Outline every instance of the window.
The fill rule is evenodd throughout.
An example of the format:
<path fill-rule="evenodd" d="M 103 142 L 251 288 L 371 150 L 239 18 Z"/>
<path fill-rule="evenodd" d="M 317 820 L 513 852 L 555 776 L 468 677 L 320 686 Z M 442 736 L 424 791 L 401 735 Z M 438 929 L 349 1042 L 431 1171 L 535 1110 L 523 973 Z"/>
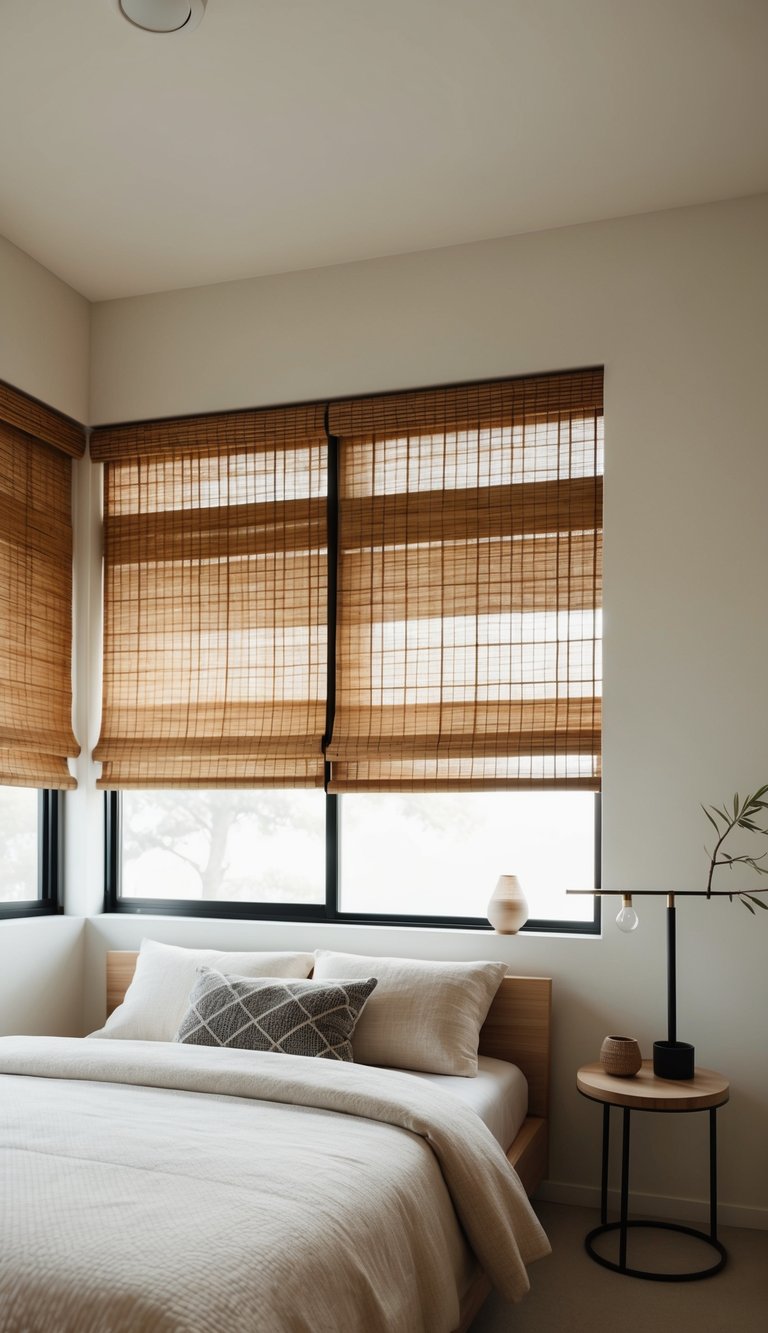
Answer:
<path fill-rule="evenodd" d="M 0 792 L 0 844 L 4 850 L 0 862 L 0 902 L 4 907 L 34 900 L 37 896 L 37 867 L 38 801 L 36 792 L 23 788 L 1 787 Z"/>
<path fill-rule="evenodd" d="M 27 788 L 2 786 L 0 790 L 0 843 L 3 853 L 0 863 L 0 919 L 13 917 L 51 914 L 58 911 L 60 867 L 61 863 L 59 837 L 60 819 L 59 793 L 51 791 L 40 792 Z"/>
<path fill-rule="evenodd" d="M 539 792 L 461 794 L 373 794 L 337 797 L 317 791 L 172 791 L 108 792 L 108 873 L 107 910 L 310 920 L 440 922 L 487 928 L 485 910 L 499 873 L 513 865 L 528 895 L 531 914 L 527 928 L 587 932 L 598 926 L 596 903 L 585 897 L 566 897 L 565 888 L 599 886 L 600 798 L 586 792 Z"/>
<path fill-rule="evenodd" d="M 140 900 L 161 897 L 185 901 L 228 902 L 241 904 L 278 902 L 322 905 L 325 901 L 325 807 L 323 793 L 313 790 L 258 790 L 127 791 L 122 796 L 122 891 L 125 897 Z"/>
<path fill-rule="evenodd" d="M 585 908 L 561 889 L 596 884 L 595 796 L 600 784 L 600 656 L 602 373 L 589 371 L 328 404 L 96 430 L 91 451 L 105 466 L 105 648 L 103 730 L 96 752 L 109 802 L 109 905 L 127 910 L 186 910 L 313 919 L 448 920 L 479 926 L 499 872 L 527 878 L 536 922 L 579 923 Z"/>
<path fill-rule="evenodd" d="M 340 910 L 360 916 L 368 912 L 408 916 L 472 918 L 483 915 L 499 874 L 513 869 L 524 888 L 533 919 L 574 923 L 593 920 L 593 902 L 565 896 L 565 887 L 593 888 L 596 879 L 595 796 L 586 792 L 525 792 L 366 794 L 344 797 L 341 801 Z"/>
<path fill-rule="evenodd" d="M 84 432 L 75 423 L 9 386 L 0 383 L 0 708 L 0 823 L 2 854 L 0 861 L 0 916 L 20 916 L 56 910 L 58 855 L 59 791 L 76 786 L 66 760 L 80 751 L 72 731 L 71 652 L 72 560 L 71 483 L 72 459 L 84 453 Z"/>

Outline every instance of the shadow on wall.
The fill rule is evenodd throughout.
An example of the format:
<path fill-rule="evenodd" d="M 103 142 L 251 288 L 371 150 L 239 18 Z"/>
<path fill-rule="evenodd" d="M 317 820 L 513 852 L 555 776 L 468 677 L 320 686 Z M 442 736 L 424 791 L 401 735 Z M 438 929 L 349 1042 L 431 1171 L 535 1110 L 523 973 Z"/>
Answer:
<path fill-rule="evenodd" d="M 553 991 L 553 1013 L 551 1087 L 552 1124 L 549 1180 L 564 1181 L 592 1188 L 598 1178 L 599 1166 L 601 1117 L 575 1087 L 578 1067 L 598 1060 L 603 1039 L 607 1035 L 623 1035 L 637 1038 L 643 1058 L 650 1058 L 654 1036 L 650 1034 L 648 1016 L 630 1012 L 632 1000 L 612 991 L 609 999 L 601 989 L 593 997 L 557 978 Z"/>

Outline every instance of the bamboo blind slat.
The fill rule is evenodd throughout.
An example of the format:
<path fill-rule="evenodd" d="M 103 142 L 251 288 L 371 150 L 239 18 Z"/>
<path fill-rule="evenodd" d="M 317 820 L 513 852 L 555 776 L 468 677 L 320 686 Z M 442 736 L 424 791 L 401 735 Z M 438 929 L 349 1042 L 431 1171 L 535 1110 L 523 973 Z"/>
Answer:
<path fill-rule="evenodd" d="M 601 367 L 582 371 L 527 377 L 339 401 L 329 405 L 329 431 L 334 436 L 356 438 L 370 434 L 391 438 L 504 426 L 510 422 L 535 424 L 539 422 L 603 415 L 603 373 Z"/>
<path fill-rule="evenodd" d="M 594 791 L 600 787 L 594 776 L 580 778 L 564 776 L 539 775 L 540 770 L 532 767 L 527 773 L 523 765 L 517 765 L 513 774 L 505 774 L 497 761 L 453 760 L 420 763 L 416 761 L 391 761 L 384 770 L 379 762 L 369 765 L 345 763 L 329 785 L 329 790 L 336 794 L 399 792 L 427 793 L 432 792 L 460 792 L 524 790 L 577 790 Z"/>
<path fill-rule="evenodd" d="M 32 437 L 27 431 L 33 424 L 44 430 L 47 410 L 31 401 L 25 431 L 6 422 L 9 402 L 20 419 L 25 397 L 0 385 L 0 650 L 0 784 L 62 789 L 75 787 L 66 759 L 80 753 L 72 730 L 71 653 L 72 552 L 71 501 L 71 457 L 75 450 Z"/>
<path fill-rule="evenodd" d="M 239 451 L 266 451 L 325 444 L 324 404 L 311 404 L 305 406 L 222 413 L 205 416 L 98 427 L 91 434 L 90 455 L 96 461 L 111 461 L 127 458 L 178 458 L 189 452 L 212 451 L 215 455 L 224 449 L 234 455 Z"/>
<path fill-rule="evenodd" d="M 560 534 L 583 530 L 594 531 L 602 523 L 602 477 L 578 477 L 508 485 L 345 498 L 342 502 L 343 523 L 341 541 L 345 550 L 371 546 L 373 537 L 378 545 L 397 548 L 404 540 L 410 545 L 437 540 L 443 545 L 469 540 L 477 544 L 491 537 L 555 533 Z"/>
<path fill-rule="evenodd" d="M 213 509 L 176 510 L 170 518 L 167 511 L 114 515 L 110 524 L 111 559 L 116 564 L 132 564 L 139 546 L 151 545 L 155 561 L 164 563 L 186 558 L 199 560 L 214 559 L 224 551 L 229 558 L 260 554 L 271 555 L 277 547 L 282 552 L 305 552 L 308 548 L 324 547 L 326 539 L 326 507 L 324 497 L 310 499 L 246 505 L 231 504 Z"/>
<path fill-rule="evenodd" d="M 340 440 L 339 554 L 335 721 L 327 755 L 332 764 L 331 790 L 495 790 L 513 786 L 598 788 L 600 784 L 600 626 L 602 526 L 602 371 L 580 372 L 331 404 L 328 427 Z"/>
<path fill-rule="evenodd" d="M 591 697 L 499 703 L 450 703 L 442 699 L 433 704 L 407 704 L 396 706 L 345 708 L 339 712 L 340 722 L 335 728 L 334 748 L 338 745 L 349 759 L 368 758 L 372 735 L 376 736 L 376 756 L 384 758 L 470 757 L 519 754 L 526 755 L 593 754 L 600 738 L 600 701 Z"/>
<path fill-rule="evenodd" d="M 322 408 L 231 415 L 98 431 L 93 456 L 105 459 L 105 610 L 102 732 L 93 756 L 102 762 L 102 788 L 323 786 L 327 663 L 327 463 Z"/>
<path fill-rule="evenodd" d="M 406 620 L 410 586 L 442 588 L 440 610 L 451 617 L 559 610 L 565 611 L 590 610 L 601 587 L 602 536 L 579 531 L 566 543 L 557 535 L 532 535 L 520 539 L 504 538 L 443 544 L 437 543 L 373 549 L 345 549 L 349 593 L 344 607 L 347 626 L 381 624 Z"/>
<path fill-rule="evenodd" d="M 54 753 L 46 754 L 17 747 L 0 747 L 0 785 L 18 787 L 60 790 L 71 790 L 76 788 L 77 784 L 67 768 L 66 760 L 63 756 Z"/>
<path fill-rule="evenodd" d="M 24 432 L 39 441 L 49 444 L 71 457 L 82 457 L 85 451 L 85 430 L 80 424 L 4 382 L 0 382 L 0 423 Z"/>

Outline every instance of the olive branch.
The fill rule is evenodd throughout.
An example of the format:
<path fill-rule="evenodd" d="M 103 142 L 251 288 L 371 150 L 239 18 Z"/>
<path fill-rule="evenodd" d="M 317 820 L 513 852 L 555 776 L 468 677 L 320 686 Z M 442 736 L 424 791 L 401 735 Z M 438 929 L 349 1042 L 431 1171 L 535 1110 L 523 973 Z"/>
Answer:
<path fill-rule="evenodd" d="M 768 867 L 759 864 L 766 859 L 768 852 L 756 857 L 745 854 L 731 855 L 723 850 L 723 843 L 736 828 L 768 836 L 768 829 L 755 821 L 761 817 L 761 812 L 768 810 L 768 800 L 764 799 L 768 790 L 767 783 L 752 795 L 747 796 L 741 802 L 738 793 L 734 795 L 732 813 L 727 809 L 724 802 L 722 809 L 714 806 L 701 808 L 717 834 L 717 841 L 711 855 L 707 847 L 705 850 L 710 859 L 706 896 L 711 897 L 713 876 L 717 867 L 725 866 L 730 870 L 739 865 L 747 865 L 759 874 L 768 875 Z M 728 894 L 730 901 L 735 897 L 754 915 L 756 906 L 768 911 L 768 903 L 750 893 L 735 891 Z M 768 890 L 756 890 L 757 894 Z"/>

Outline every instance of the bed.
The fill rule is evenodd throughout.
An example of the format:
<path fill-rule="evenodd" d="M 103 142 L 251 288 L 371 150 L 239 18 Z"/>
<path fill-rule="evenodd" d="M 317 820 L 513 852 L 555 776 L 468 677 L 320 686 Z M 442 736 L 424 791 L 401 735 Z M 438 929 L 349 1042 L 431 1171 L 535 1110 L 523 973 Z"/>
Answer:
<path fill-rule="evenodd" d="M 150 1040 L 0 1038 L 0 1091 L 3 1095 L 4 1206 L 0 1223 L 0 1331 L 12 1333 L 267 1333 L 466 1333 L 493 1284 L 512 1300 L 527 1290 L 526 1264 L 547 1252 L 548 1245 L 517 1181 L 531 1195 L 546 1171 L 551 982 L 547 978 L 503 978 L 480 1031 L 481 1064 L 500 1060 L 518 1066 L 527 1079 L 529 1105 L 511 1143 L 502 1152 L 477 1110 L 436 1079 L 392 1069 Z M 136 965 L 136 953 L 113 952 L 107 956 L 107 1010 L 121 1006 Z M 476 1098 L 482 1095 L 481 1078 L 463 1080 Z"/>

